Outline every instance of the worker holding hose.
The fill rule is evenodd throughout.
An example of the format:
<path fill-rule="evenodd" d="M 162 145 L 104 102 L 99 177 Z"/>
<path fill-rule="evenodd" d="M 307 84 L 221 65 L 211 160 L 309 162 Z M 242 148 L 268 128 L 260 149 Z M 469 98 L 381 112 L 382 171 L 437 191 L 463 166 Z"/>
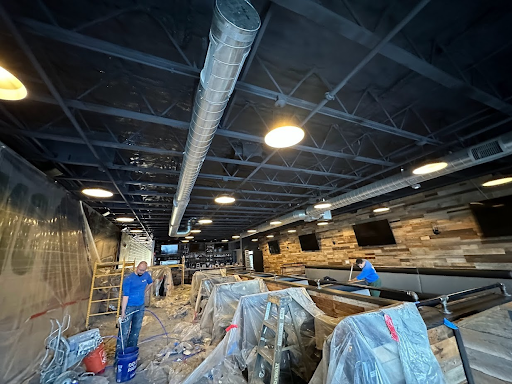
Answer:
<path fill-rule="evenodd" d="M 137 345 L 144 315 L 144 309 L 145 293 L 151 288 L 153 281 L 150 275 L 147 271 L 148 266 L 146 262 L 142 261 L 138 265 L 135 271 L 124 279 L 122 289 L 122 303 L 120 320 L 119 335 L 116 351 L 116 358 L 126 347 L 136 347 Z"/>
<path fill-rule="evenodd" d="M 372 264 L 367 260 L 358 258 L 355 264 L 363 271 L 355 278 L 348 281 L 353 282 L 364 281 L 366 285 L 372 286 L 377 288 L 381 287 L 381 282 L 380 278 Z M 370 295 L 376 297 L 380 296 L 380 291 L 370 290 Z"/>

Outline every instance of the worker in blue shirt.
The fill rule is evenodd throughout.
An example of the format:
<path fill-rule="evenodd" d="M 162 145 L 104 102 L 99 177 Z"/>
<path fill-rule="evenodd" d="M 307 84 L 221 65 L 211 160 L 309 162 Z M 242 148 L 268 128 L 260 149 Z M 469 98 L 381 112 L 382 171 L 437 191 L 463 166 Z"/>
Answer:
<path fill-rule="evenodd" d="M 351 282 L 364 281 L 365 285 L 376 287 L 381 287 L 381 280 L 372 264 L 368 260 L 364 259 L 360 259 L 358 258 L 355 264 L 363 271 L 355 278 L 348 281 Z M 380 291 L 370 290 L 370 295 L 376 297 L 380 296 Z"/>
<path fill-rule="evenodd" d="M 124 279 L 122 287 L 122 302 L 119 333 L 119 338 L 116 350 L 116 357 L 123 348 L 132 347 L 136 347 L 138 342 L 139 335 L 142 325 L 144 314 L 145 293 L 149 290 L 152 285 L 153 281 L 150 275 L 147 271 L 148 266 L 146 262 L 142 261 L 138 265 L 135 271 Z"/>

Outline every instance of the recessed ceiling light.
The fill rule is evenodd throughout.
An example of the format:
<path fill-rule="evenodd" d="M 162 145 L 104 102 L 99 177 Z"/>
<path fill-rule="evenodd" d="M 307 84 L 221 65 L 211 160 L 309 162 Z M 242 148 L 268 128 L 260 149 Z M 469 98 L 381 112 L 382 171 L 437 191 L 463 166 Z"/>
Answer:
<path fill-rule="evenodd" d="M 290 229 L 292 230 L 288 230 L 288 233 L 294 233 L 297 231 L 294 229 Z"/>
<path fill-rule="evenodd" d="M 199 229 L 194 229 L 189 232 L 193 233 L 201 233 L 201 230 Z"/>
<path fill-rule="evenodd" d="M 413 170 L 413 174 L 420 175 L 427 174 L 439 171 L 447 167 L 448 163 L 444 162 L 435 162 L 437 163 L 432 163 L 424 165 Z"/>
<path fill-rule="evenodd" d="M 185 239 L 190 239 L 188 240 L 194 239 L 194 236 L 185 236 Z"/>
<path fill-rule="evenodd" d="M 276 221 L 272 221 L 271 220 L 270 225 L 277 225 L 282 224 L 282 222 L 277 220 Z"/>
<path fill-rule="evenodd" d="M 512 177 L 504 177 L 502 178 L 496 179 L 488 181 L 482 184 L 482 186 L 486 187 L 490 187 L 495 186 L 506 184 L 512 182 Z"/>
<path fill-rule="evenodd" d="M 238 239 L 241 237 L 238 235 L 234 235 L 233 234 L 232 239 Z"/>
<path fill-rule="evenodd" d="M 189 243 L 189 240 L 181 240 L 182 243 Z"/>
<path fill-rule="evenodd" d="M 273 235 L 268 235 L 265 237 L 269 238 L 273 238 L 275 236 Z"/>
<path fill-rule="evenodd" d="M 141 233 L 144 231 L 141 229 L 132 229 L 131 228 L 130 233 Z"/>
<path fill-rule="evenodd" d="M 120 217 L 116 218 L 116 221 L 121 222 L 133 222 L 134 220 L 134 218 L 126 217 Z"/>
<path fill-rule="evenodd" d="M 329 208 L 333 205 L 330 203 L 325 202 L 321 202 L 315 205 L 314 206 L 315 209 L 324 209 Z"/>
<path fill-rule="evenodd" d="M 234 202 L 235 202 L 235 198 L 231 196 L 217 196 L 219 197 L 215 198 L 215 202 L 219 204 L 230 204 Z"/>
<path fill-rule="evenodd" d="M 12 74 L 4 68 L 0 66 L 0 99 L 4 100 L 8 100 L 12 101 L 24 99 L 27 95 L 27 90 L 25 86 Z"/>
<path fill-rule="evenodd" d="M 317 225 L 320 226 L 324 226 L 330 224 L 327 222 L 318 222 Z"/>
<path fill-rule="evenodd" d="M 228 242 L 230 240 L 226 239 L 224 239 L 220 241 L 224 242 Z"/>
<path fill-rule="evenodd" d="M 273 129 L 265 136 L 265 143 L 270 146 L 276 148 L 284 148 L 292 146 L 297 144 L 303 139 L 305 134 L 303 129 L 299 127 L 293 126 L 284 126 Z"/>
<path fill-rule="evenodd" d="M 255 238 L 250 241 L 254 242 L 257 242 L 259 240 Z"/>
<path fill-rule="evenodd" d="M 212 222 L 212 220 L 210 219 L 202 219 L 197 222 L 200 224 L 211 224 Z"/>
<path fill-rule="evenodd" d="M 258 231 L 255 229 L 251 229 L 246 232 L 250 233 L 255 233 Z"/>
<path fill-rule="evenodd" d="M 81 191 L 81 192 L 87 196 L 96 197 L 108 198 L 113 196 L 113 193 L 107 190 L 100 188 L 86 188 Z"/>
<path fill-rule="evenodd" d="M 388 207 L 379 207 L 381 208 L 377 208 L 373 210 L 374 213 L 378 213 L 385 212 L 389 211 L 391 209 Z"/>

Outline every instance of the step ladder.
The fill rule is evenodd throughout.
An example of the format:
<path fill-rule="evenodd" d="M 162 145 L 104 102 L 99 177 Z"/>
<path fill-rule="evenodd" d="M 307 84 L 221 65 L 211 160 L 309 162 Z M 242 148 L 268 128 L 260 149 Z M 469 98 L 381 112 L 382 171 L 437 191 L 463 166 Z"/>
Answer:
<path fill-rule="evenodd" d="M 115 322 L 119 316 L 122 296 L 122 287 L 125 275 L 126 268 L 135 268 L 135 261 L 130 262 L 125 260 L 117 262 L 107 262 L 103 263 L 99 262 L 95 262 L 93 273 L 87 312 L 86 323 L 86 328 L 89 328 L 89 322 L 91 317 L 116 313 Z M 96 283 L 99 278 L 105 278 L 109 279 L 115 276 L 120 276 L 119 285 L 104 285 L 98 286 Z M 94 303 L 106 303 L 107 310 L 103 312 L 91 313 L 92 305 Z M 106 290 L 107 299 L 94 300 L 94 296 L 100 290 Z M 118 293 L 117 297 L 111 297 L 114 288 L 118 288 Z M 113 303 L 116 306 L 116 310 L 109 311 L 110 307 Z M 106 269 L 109 273 L 104 273 Z"/>
<path fill-rule="evenodd" d="M 305 350 L 301 338 L 300 330 L 289 305 L 292 303 L 292 298 L 288 296 L 269 295 L 257 349 L 256 361 L 250 384 L 263 383 L 266 375 L 264 362 L 266 361 L 270 366 L 270 380 L 269 384 L 278 384 L 282 378 L 283 370 L 281 365 L 283 356 L 283 352 L 288 354 L 288 374 L 291 381 L 292 377 L 291 357 L 289 353 L 290 347 L 287 343 L 288 341 L 288 335 L 285 329 L 286 315 L 291 319 L 291 329 L 294 331 L 302 357 L 305 358 Z M 274 320 L 271 314 L 274 306 L 278 317 Z M 305 375 L 307 375 L 307 365 L 305 363 L 306 370 Z"/>

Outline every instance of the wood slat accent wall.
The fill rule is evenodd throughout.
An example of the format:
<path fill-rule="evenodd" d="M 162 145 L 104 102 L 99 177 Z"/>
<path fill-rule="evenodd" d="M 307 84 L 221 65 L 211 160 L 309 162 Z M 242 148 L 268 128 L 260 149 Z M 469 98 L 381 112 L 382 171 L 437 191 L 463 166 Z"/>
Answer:
<path fill-rule="evenodd" d="M 269 253 L 267 238 L 262 235 L 259 245 L 263 253 L 265 271 L 279 273 L 282 263 L 301 262 L 306 264 L 343 265 L 353 262 L 356 258 L 366 258 L 378 266 L 446 267 L 493 269 L 512 269 L 512 237 L 484 239 L 470 209 L 469 203 L 512 194 L 512 185 L 491 188 L 477 188 L 482 182 L 483 178 L 457 184 L 389 202 L 390 212 L 378 214 L 373 213 L 373 207 L 360 210 L 354 213 L 335 216 L 330 224 L 322 227 L 312 223 L 299 222 L 295 228 L 298 232 L 290 234 L 284 229 L 275 228 L 273 240 L 279 240 L 281 254 L 273 255 Z M 396 240 L 396 245 L 372 247 L 359 247 L 352 228 L 353 224 L 377 220 L 388 218 Z M 316 232 L 320 242 L 321 250 L 316 252 L 302 252 L 297 236 Z M 434 225 L 440 232 L 437 236 L 432 231 Z"/>

